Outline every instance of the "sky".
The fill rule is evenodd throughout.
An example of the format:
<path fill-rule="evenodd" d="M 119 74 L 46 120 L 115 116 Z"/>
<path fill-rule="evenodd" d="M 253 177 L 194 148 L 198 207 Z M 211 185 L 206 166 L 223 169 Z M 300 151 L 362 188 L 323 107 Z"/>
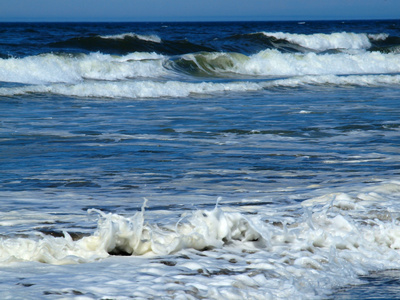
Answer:
<path fill-rule="evenodd" d="M 252 21 L 285 20 L 333 20 L 368 19 L 400 19 L 400 0 L 0 0 L 0 22 L 19 21 Z"/>

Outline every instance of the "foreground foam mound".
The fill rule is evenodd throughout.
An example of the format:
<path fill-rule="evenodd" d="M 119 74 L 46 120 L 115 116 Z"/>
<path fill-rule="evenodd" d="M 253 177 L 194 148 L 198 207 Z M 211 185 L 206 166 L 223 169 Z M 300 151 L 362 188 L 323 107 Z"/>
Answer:
<path fill-rule="evenodd" d="M 141 211 L 130 217 L 93 210 L 88 211 L 99 215 L 98 224 L 94 234 L 74 239 L 66 232 L 59 237 L 38 233 L 36 237 L 3 237 L 0 242 L 0 258 L 4 266 L 23 261 L 30 262 L 41 262 L 59 265 L 64 264 L 91 263 L 98 261 L 105 263 L 116 255 L 128 255 L 135 258 L 126 271 L 140 281 L 146 271 L 146 282 L 153 282 L 151 291 L 163 295 L 167 287 L 180 290 L 186 296 L 193 294 L 214 299 L 225 297 L 229 299 L 248 297 L 256 298 L 269 297 L 276 298 L 295 297 L 306 298 L 327 295 L 336 287 L 361 283 L 359 276 L 374 271 L 400 268 L 400 225 L 395 210 L 400 192 L 400 183 L 392 181 L 373 187 L 364 188 L 356 193 L 332 193 L 304 201 L 301 205 L 282 208 L 257 206 L 252 214 L 236 211 L 228 211 L 218 206 L 211 210 L 196 210 L 183 215 L 177 222 L 162 225 L 145 221 L 144 204 Z M 164 285 L 168 282 L 181 283 L 188 287 L 182 290 L 180 285 Z M 156 263 L 153 274 L 147 265 Z M 218 289 L 213 289 L 211 282 L 218 281 Z M 139 290 L 137 295 L 147 295 Z M 247 210 L 253 209 L 250 205 Z"/>

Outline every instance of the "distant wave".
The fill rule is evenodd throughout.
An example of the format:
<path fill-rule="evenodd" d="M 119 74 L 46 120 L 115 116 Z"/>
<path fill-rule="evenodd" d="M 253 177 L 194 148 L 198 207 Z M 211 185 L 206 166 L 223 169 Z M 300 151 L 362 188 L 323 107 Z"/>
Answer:
<path fill-rule="evenodd" d="M 262 32 L 265 36 L 288 41 L 288 42 L 299 45 L 303 47 L 317 51 L 323 51 L 335 49 L 344 49 L 348 50 L 361 49 L 369 49 L 372 45 L 369 39 L 386 39 L 387 35 L 383 34 L 377 35 L 373 35 L 350 33 L 344 32 L 340 33 L 324 34 L 321 33 L 308 35 L 302 34 L 294 34 L 279 32 Z"/>
<path fill-rule="evenodd" d="M 308 35 L 304 34 L 294 34 L 279 32 L 263 32 L 262 34 L 269 38 L 271 38 L 273 43 L 280 45 L 285 40 L 290 46 L 286 45 L 286 48 L 295 49 L 297 44 L 297 49 L 302 50 L 319 52 L 337 50 L 344 52 L 348 50 L 361 50 L 376 51 L 384 53 L 400 53 L 400 37 L 394 37 L 384 33 L 375 34 L 353 33 L 344 32 L 338 33 L 324 34 L 320 33 Z"/>
<path fill-rule="evenodd" d="M 283 53 L 297 53 L 295 52 L 306 53 L 311 52 L 320 53 L 324 52 L 335 53 L 345 52 L 357 50 L 368 51 L 377 51 L 385 53 L 399 53 L 400 45 L 400 38 L 390 36 L 384 33 L 374 34 L 343 32 L 327 34 L 322 33 L 310 34 L 299 34 L 280 32 L 255 32 L 257 33 L 238 34 L 223 38 L 212 42 L 215 47 L 222 51 L 237 52 L 249 55 L 265 50 L 272 49 L 278 50 Z"/>
<path fill-rule="evenodd" d="M 256 33 L 236 34 L 211 40 L 206 40 L 194 43 L 186 39 L 176 40 L 165 40 L 156 35 L 145 35 L 133 33 L 126 33 L 111 35 L 100 35 L 84 37 L 76 37 L 63 41 L 56 42 L 46 45 L 51 48 L 62 49 L 72 49 L 122 55 L 134 52 L 153 52 L 165 55 L 179 55 L 203 52 L 235 52 L 247 55 L 251 55 L 264 50 L 277 50 L 283 53 L 307 53 L 311 52 L 320 53 L 324 52 L 335 53 L 354 51 L 375 51 L 385 53 L 400 53 L 400 38 L 391 36 L 384 33 L 375 34 L 344 32 L 340 32 L 328 34 L 321 33 L 311 34 L 297 34 L 281 32 L 254 32 Z"/>
<path fill-rule="evenodd" d="M 161 38 L 155 35 L 141 35 L 133 33 L 123 33 L 125 34 L 112 35 L 102 36 L 98 36 L 104 39 L 109 39 L 122 40 L 126 38 L 131 38 L 138 39 L 146 41 L 148 41 L 156 43 L 160 43 L 162 42 Z"/>
<path fill-rule="evenodd" d="M 69 48 L 80 49 L 95 52 L 100 52 L 114 54 L 126 54 L 132 52 L 154 52 L 167 55 L 174 55 L 202 51 L 211 51 L 214 49 L 192 43 L 187 40 L 177 40 L 173 41 L 163 40 L 157 36 L 153 35 L 140 35 L 133 33 L 124 33 L 124 34 L 104 36 L 78 37 L 62 41 L 49 44 L 48 46 L 58 48 Z"/>
<path fill-rule="evenodd" d="M 213 41 L 212 40 L 212 44 L 221 51 L 236 52 L 249 55 L 259 52 L 263 50 L 271 49 L 275 49 L 280 51 L 284 53 L 305 52 L 310 51 L 310 49 L 305 48 L 295 43 L 291 43 L 286 40 L 268 36 L 260 32 L 257 33 L 238 34 L 227 37 Z"/>

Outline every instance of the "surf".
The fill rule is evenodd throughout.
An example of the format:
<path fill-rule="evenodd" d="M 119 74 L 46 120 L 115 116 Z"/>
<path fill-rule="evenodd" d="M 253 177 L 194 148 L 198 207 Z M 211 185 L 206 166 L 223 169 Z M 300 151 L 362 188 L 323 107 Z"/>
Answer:
<path fill-rule="evenodd" d="M 65 231 L 58 233 L 38 233 L 30 237 L 1 237 L 0 242 L 0 259 L 2 264 L 11 264 L 21 262 L 37 262 L 57 265 L 90 263 L 124 255 L 137 257 L 162 263 L 173 269 L 186 268 L 206 275 L 210 273 L 219 278 L 234 281 L 244 293 L 253 291 L 252 287 L 257 287 L 258 295 L 267 293 L 273 297 L 298 296 L 305 297 L 314 295 L 317 289 L 319 297 L 334 287 L 362 283 L 358 277 L 372 271 L 399 268 L 400 226 L 394 211 L 400 190 L 400 183 L 396 181 L 387 181 L 358 189 L 354 191 L 329 193 L 310 198 L 300 204 L 287 207 L 259 206 L 250 203 L 246 206 L 247 214 L 231 205 L 226 207 L 220 199 L 213 209 L 201 209 L 184 212 L 173 222 L 159 224 L 146 219 L 146 207 L 151 207 L 151 202 L 145 200 L 141 210 L 132 215 L 124 215 L 93 209 L 88 209 L 88 214 L 97 216 L 97 227 L 93 233 L 75 238 Z M 277 282 L 287 284 L 287 290 L 283 292 L 270 286 Z M 211 265 L 219 260 L 218 266 Z M 287 209 L 291 214 L 284 214 Z"/>

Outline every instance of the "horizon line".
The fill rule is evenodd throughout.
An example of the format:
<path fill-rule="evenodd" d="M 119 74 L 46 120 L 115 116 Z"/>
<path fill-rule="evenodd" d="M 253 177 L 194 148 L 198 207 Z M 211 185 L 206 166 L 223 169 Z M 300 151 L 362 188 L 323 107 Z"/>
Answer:
<path fill-rule="evenodd" d="M 294 18 L 293 19 L 289 18 L 272 18 L 268 19 L 248 18 L 212 18 L 214 17 L 206 19 L 202 18 L 191 20 L 178 19 L 174 20 L 151 20 L 151 18 L 148 20 L 120 20 L 112 19 L 108 20 L 100 19 L 96 20 L 72 19 L 55 20 L 37 19 L 4 20 L 0 20 L 0 23 L 209 23 L 213 22 L 217 23 L 232 22 L 324 22 L 324 21 L 328 22 L 363 21 L 396 21 L 400 20 L 400 18 L 390 18 L 392 17 L 384 18 L 380 17 L 358 18 L 307 18 L 300 19 Z"/>

